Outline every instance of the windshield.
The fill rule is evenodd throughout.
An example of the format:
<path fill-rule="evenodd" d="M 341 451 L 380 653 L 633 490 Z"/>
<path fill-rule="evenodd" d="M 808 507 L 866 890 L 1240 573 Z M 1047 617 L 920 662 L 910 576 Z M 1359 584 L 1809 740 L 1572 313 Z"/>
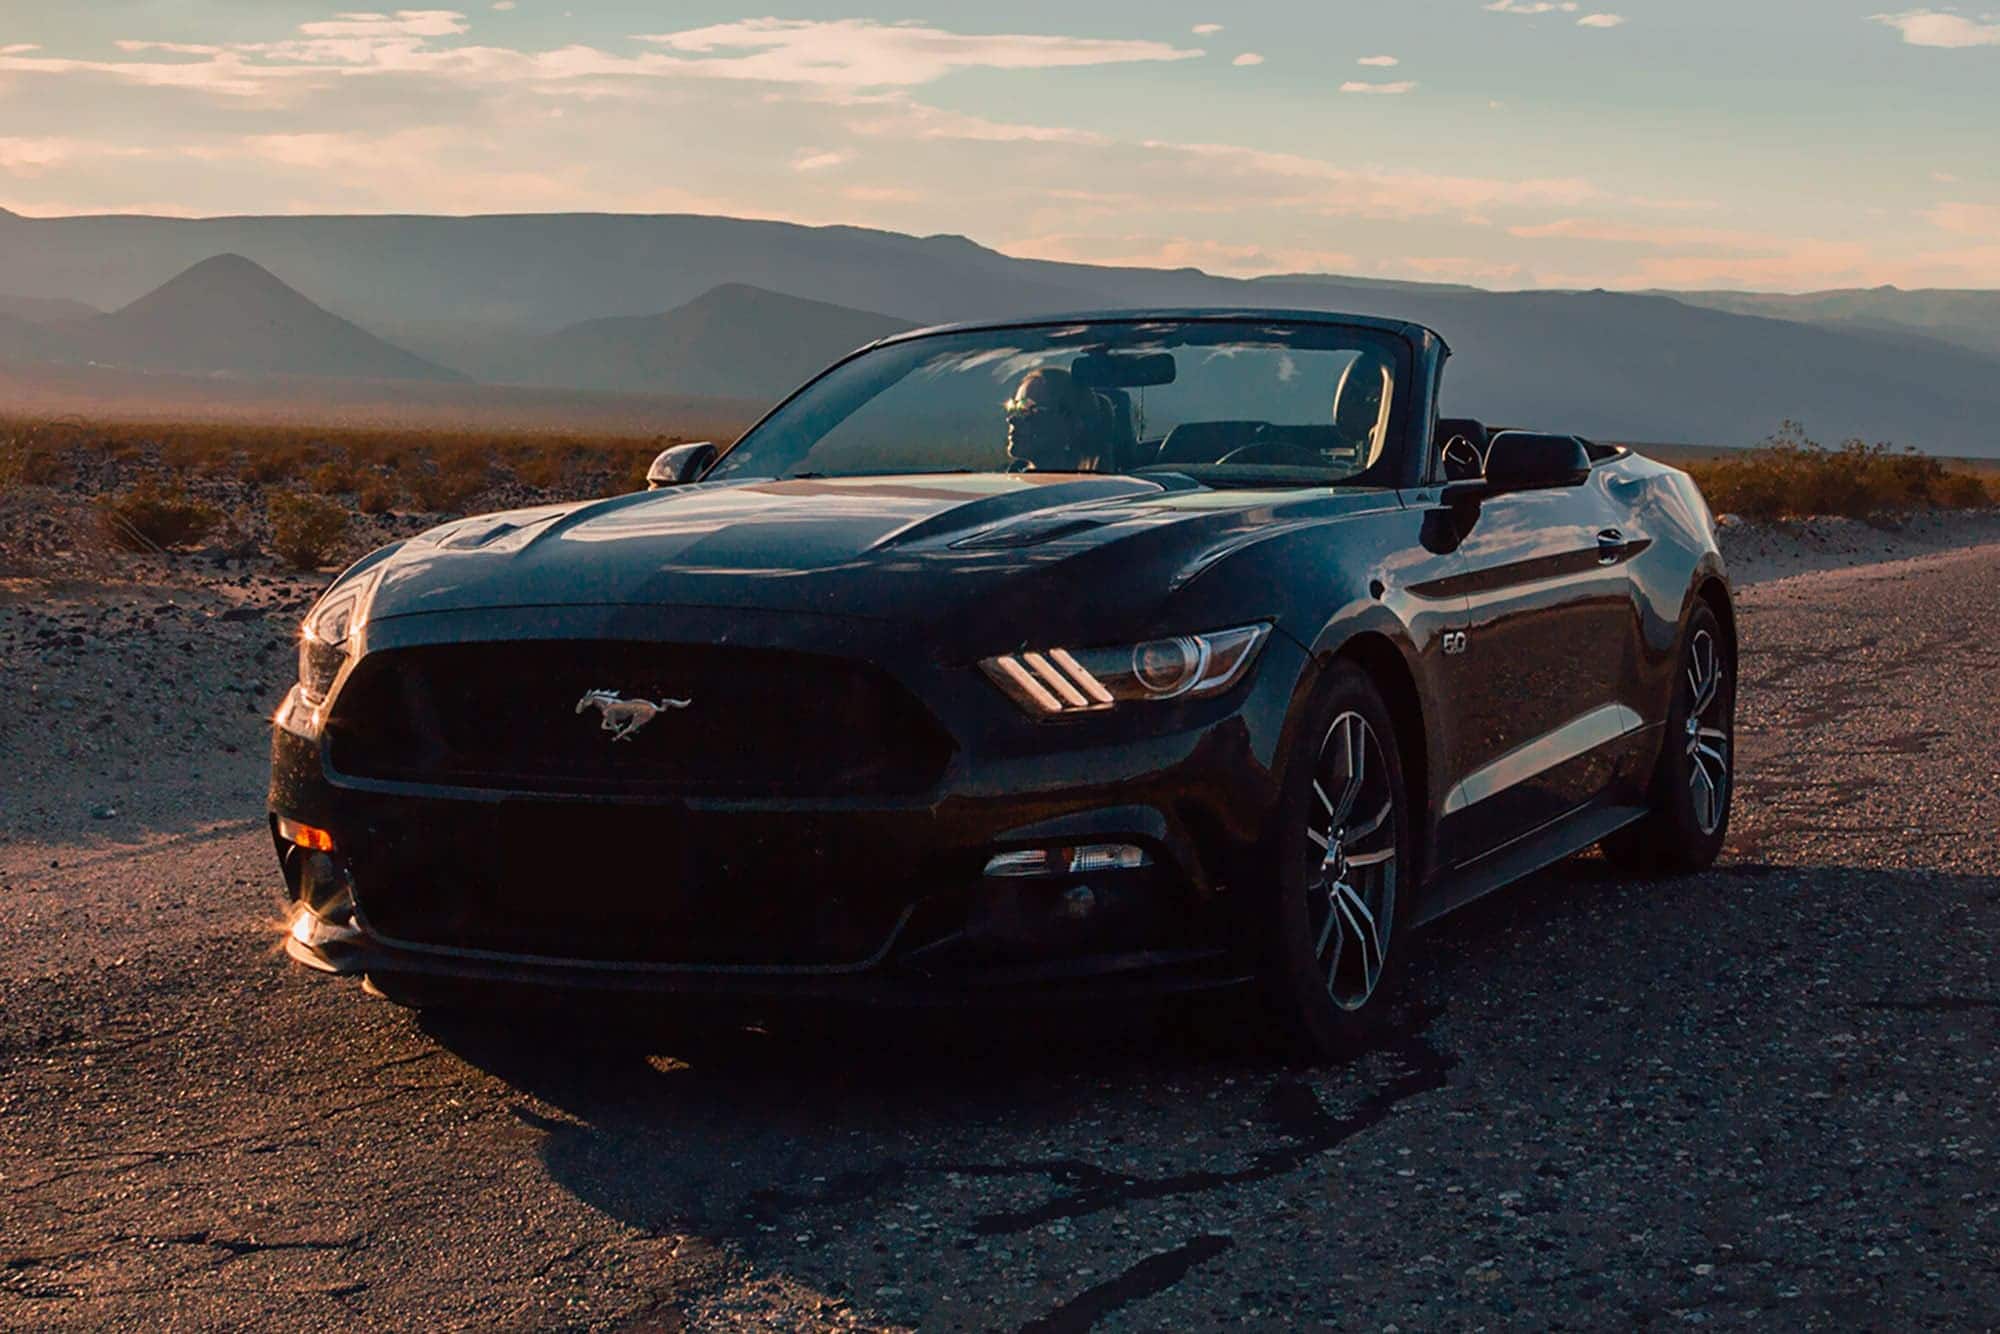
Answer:
<path fill-rule="evenodd" d="M 782 406 L 727 453 L 704 479 L 830 477 L 949 472 L 1139 473 L 1170 470 L 1222 485 L 1367 483 L 1379 477 L 1408 364 L 1407 352 L 1394 337 L 1352 327 L 1243 320 L 1150 320 L 1077 323 L 936 335 L 885 345 L 837 367 Z"/>

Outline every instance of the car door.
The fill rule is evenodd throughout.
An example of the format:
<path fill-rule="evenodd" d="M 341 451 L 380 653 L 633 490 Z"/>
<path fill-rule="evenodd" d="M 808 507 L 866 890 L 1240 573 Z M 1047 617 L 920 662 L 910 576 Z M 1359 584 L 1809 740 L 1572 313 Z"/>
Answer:
<path fill-rule="evenodd" d="M 1603 470 L 1591 469 L 1580 482 L 1498 492 L 1468 510 L 1462 523 L 1460 588 L 1466 597 L 1466 639 L 1454 679 L 1457 776 L 1447 792 L 1439 833 L 1447 856 L 1460 865 L 1526 835 L 1584 804 L 1608 788 L 1640 716 L 1619 696 L 1638 629 L 1626 561 L 1644 542 L 1633 533 L 1630 512 L 1609 492 Z"/>

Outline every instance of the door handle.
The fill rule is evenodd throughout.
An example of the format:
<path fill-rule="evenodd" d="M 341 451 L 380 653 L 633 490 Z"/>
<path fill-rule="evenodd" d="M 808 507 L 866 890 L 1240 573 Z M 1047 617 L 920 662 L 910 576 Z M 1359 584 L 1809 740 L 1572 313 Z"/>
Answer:
<path fill-rule="evenodd" d="M 1615 528 L 1608 528 L 1597 533 L 1598 564 L 1605 565 L 1615 563 L 1621 554 L 1625 551 L 1627 544 L 1621 531 Z"/>

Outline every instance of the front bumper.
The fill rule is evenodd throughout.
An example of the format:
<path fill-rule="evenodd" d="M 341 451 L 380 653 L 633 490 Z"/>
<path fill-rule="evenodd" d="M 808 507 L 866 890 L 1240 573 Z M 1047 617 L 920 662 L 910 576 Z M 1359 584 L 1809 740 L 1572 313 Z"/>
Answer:
<path fill-rule="evenodd" d="M 1243 877 L 1273 803 L 1284 721 L 1308 668 L 1303 650 L 1275 635 L 1249 678 L 1224 697 L 1180 705 L 1138 705 L 1074 722 L 1035 723 L 970 669 L 888 668 L 938 718 L 957 748 L 934 790 L 879 799 L 864 793 L 784 799 L 527 791 L 374 780 L 337 772 L 325 740 L 275 729 L 270 810 L 295 917 L 286 948 L 295 960 L 326 972 L 429 978 L 455 987 L 966 1004 L 988 997 L 1058 999 L 1078 991 L 1172 992 L 1234 983 L 1247 976 Z M 997 852 L 1105 842 L 1144 848 L 1149 866 L 1035 880 L 988 877 L 984 867 Z M 301 822 L 331 834 L 332 852 L 317 854 L 277 834 L 281 822 Z M 501 623 L 460 629 L 503 647 L 514 627 Z"/>

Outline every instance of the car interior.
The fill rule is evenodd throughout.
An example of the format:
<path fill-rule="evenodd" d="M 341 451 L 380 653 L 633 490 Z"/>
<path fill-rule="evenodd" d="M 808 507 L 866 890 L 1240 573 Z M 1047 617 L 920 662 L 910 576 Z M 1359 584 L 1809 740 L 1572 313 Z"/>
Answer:
<path fill-rule="evenodd" d="M 1095 452 L 1108 469 L 1119 471 L 1167 465 L 1249 464 L 1360 468 L 1366 464 L 1378 435 L 1386 427 L 1393 371 L 1386 361 L 1362 356 L 1346 368 L 1335 391 L 1328 424 L 1283 424 L 1260 420 L 1182 421 L 1157 437 L 1142 437 L 1132 389 L 1099 385 L 1091 389 L 1101 408 L 1100 435 Z"/>
<path fill-rule="evenodd" d="M 1476 419 L 1440 417 L 1437 421 L 1433 441 L 1440 463 L 1442 481 L 1447 482 L 1476 479 L 1484 475 L 1493 442 L 1499 436 L 1526 428 L 1506 427 L 1489 427 Z M 1580 442 L 1593 465 L 1623 456 L 1627 451 L 1623 446 L 1603 444 L 1579 437 L 1573 437 Z"/>

